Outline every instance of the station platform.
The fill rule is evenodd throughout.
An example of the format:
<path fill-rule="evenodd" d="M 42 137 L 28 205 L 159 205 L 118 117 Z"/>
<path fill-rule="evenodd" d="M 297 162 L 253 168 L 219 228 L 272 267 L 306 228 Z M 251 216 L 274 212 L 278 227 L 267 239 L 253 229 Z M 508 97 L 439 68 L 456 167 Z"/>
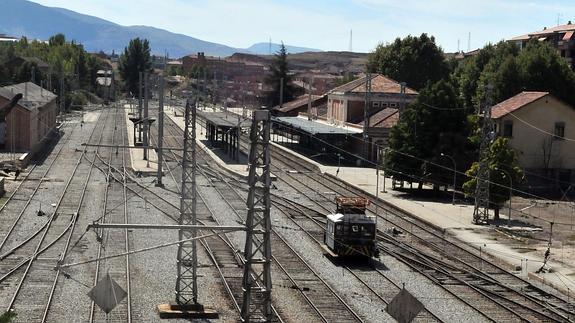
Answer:
<path fill-rule="evenodd" d="M 214 153 L 215 148 L 208 147 L 203 141 L 206 137 L 202 129 L 203 125 L 198 124 L 196 128 L 196 141 L 198 149 L 205 152 L 223 169 L 229 173 L 240 178 L 247 179 L 249 174 L 248 171 L 246 158 L 240 154 L 238 161 L 234 161 L 231 163 L 227 160 L 222 159 L 227 157 Z M 184 130 L 185 123 L 184 116 L 178 108 L 174 111 L 174 108 L 170 107 L 166 107 L 166 116 L 170 118 L 177 126 Z"/>
<path fill-rule="evenodd" d="M 139 148 L 129 148 L 131 165 L 133 171 L 137 174 L 145 176 L 153 176 L 157 174 L 157 155 L 155 149 L 148 149 L 148 160 L 144 160 L 144 150 Z M 129 105 L 124 105 L 124 109 L 125 117 L 127 128 L 128 146 L 135 146 L 134 137 L 134 123 L 130 120 L 131 114 Z"/>

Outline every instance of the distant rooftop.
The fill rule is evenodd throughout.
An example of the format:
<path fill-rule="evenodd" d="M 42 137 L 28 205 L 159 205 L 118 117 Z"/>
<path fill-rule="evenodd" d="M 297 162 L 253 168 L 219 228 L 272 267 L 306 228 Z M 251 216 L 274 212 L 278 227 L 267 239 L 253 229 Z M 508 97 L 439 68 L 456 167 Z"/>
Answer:
<path fill-rule="evenodd" d="M 56 99 L 58 97 L 55 94 L 31 82 L 22 83 L 8 86 L 0 87 L 0 96 L 10 100 L 18 93 L 22 93 L 24 96 L 17 104 L 28 110 L 33 110 L 45 105 L 50 102 Z"/>
<path fill-rule="evenodd" d="M 492 107 L 492 119 L 498 119 L 523 107 L 544 97 L 550 94 L 548 92 L 522 92 Z"/>
<path fill-rule="evenodd" d="M 385 76 L 380 74 L 371 74 L 371 93 L 390 93 L 397 94 L 401 93 L 401 85 L 400 83 Z M 367 75 L 335 88 L 329 92 L 335 94 L 358 93 L 366 93 L 366 87 Z M 419 94 L 416 91 L 406 86 L 405 93 L 408 94 Z"/>
<path fill-rule="evenodd" d="M 575 25 L 569 21 L 568 24 L 562 25 L 557 26 L 549 28 L 545 28 L 542 30 L 526 34 L 509 39 L 511 41 L 528 40 L 532 38 L 540 38 L 544 39 L 544 37 L 554 34 L 565 34 L 563 38 L 568 37 L 567 41 L 572 37 L 575 30 Z"/>

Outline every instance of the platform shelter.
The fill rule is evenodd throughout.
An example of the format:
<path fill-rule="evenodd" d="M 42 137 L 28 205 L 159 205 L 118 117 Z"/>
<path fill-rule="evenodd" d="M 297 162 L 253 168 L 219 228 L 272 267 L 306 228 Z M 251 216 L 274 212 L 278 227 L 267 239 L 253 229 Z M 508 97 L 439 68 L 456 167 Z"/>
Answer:
<path fill-rule="evenodd" d="M 231 160 L 238 162 L 240 161 L 240 138 L 242 131 L 247 132 L 251 125 L 251 121 L 236 114 L 228 112 L 217 112 L 197 111 L 198 122 L 204 124 L 205 133 L 208 144 L 212 147 L 223 150 Z"/>

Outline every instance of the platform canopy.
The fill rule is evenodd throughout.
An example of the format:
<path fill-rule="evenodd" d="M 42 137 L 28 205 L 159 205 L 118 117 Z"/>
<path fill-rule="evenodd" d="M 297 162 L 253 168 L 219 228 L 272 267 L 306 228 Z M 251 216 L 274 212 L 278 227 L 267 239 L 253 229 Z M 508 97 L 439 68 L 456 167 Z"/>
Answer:
<path fill-rule="evenodd" d="M 198 117 L 205 119 L 209 123 L 213 124 L 217 127 L 226 127 L 233 128 L 238 126 L 242 128 L 249 128 L 251 124 L 251 120 L 242 117 L 242 116 L 229 112 L 215 112 L 197 111 Z"/>
<path fill-rule="evenodd" d="M 333 126 L 315 121 L 308 120 L 304 118 L 296 117 L 277 117 L 272 119 L 273 121 L 280 124 L 297 129 L 312 135 L 322 134 L 345 135 L 353 135 L 359 132 L 350 129 L 339 127 Z"/>

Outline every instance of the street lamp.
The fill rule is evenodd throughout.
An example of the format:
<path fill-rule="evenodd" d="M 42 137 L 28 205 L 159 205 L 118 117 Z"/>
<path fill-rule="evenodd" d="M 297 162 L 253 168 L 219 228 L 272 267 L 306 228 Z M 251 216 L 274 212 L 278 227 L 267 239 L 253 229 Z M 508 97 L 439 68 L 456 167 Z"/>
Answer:
<path fill-rule="evenodd" d="M 509 180 L 510 187 L 509 192 L 509 197 L 508 216 L 508 226 L 510 226 L 511 210 L 511 203 L 513 187 L 512 178 L 508 172 L 504 170 L 497 167 L 494 168 L 494 169 L 504 174 L 504 176 L 507 176 Z"/>
<path fill-rule="evenodd" d="M 456 164 L 455 160 L 452 156 L 442 153 L 441 152 L 441 156 L 444 157 L 448 158 L 452 161 L 454 168 L 453 184 L 452 203 L 454 206 L 455 202 L 456 184 L 456 175 L 457 173 L 456 168 Z"/>

